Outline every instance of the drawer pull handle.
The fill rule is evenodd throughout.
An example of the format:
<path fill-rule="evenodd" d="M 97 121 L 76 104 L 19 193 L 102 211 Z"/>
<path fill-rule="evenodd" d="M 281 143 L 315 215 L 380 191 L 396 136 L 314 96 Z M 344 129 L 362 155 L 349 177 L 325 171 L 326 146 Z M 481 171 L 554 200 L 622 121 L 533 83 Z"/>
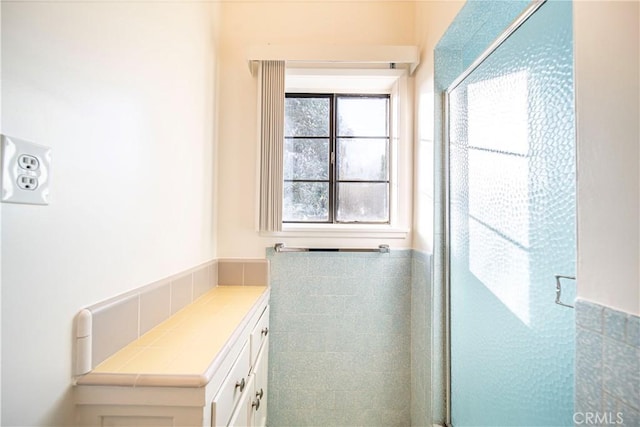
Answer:
<path fill-rule="evenodd" d="M 268 335 L 269 329 L 266 327 L 262 329 L 261 334 L 261 335 L 265 335 L 266 337 L 267 333 Z"/>
<path fill-rule="evenodd" d="M 253 403 L 252 401 L 252 407 L 255 407 L 255 409 L 257 412 L 260 406 L 260 399 L 256 399 Z"/>
<path fill-rule="evenodd" d="M 240 389 L 241 394 L 242 393 L 245 387 L 245 380 L 243 377 L 240 381 L 236 382 L 235 387 Z"/>
<path fill-rule="evenodd" d="M 256 392 L 256 396 L 257 398 L 262 399 L 264 394 L 262 387 L 259 392 Z"/>

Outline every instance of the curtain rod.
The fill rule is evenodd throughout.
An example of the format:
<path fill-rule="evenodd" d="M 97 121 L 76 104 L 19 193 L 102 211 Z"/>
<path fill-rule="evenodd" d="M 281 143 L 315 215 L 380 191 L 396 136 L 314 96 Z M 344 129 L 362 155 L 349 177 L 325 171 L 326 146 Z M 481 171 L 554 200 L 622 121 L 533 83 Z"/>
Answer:
<path fill-rule="evenodd" d="M 387 64 L 407 64 L 411 75 L 415 71 L 420 61 L 420 54 L 419 47 L 414 45 L 278 45 L 268 44 L 266 45 L 256 45 L 249 47 L 246 56 L 251 73 L 255 75 L 258 62 L 268 60 L 283 60 L 289 63 L 325 63 L 378 64 L 382 63 Z"/>
<path fill-rule="evenodd" d="M 390 249 L 389 245 L 384 244 L 380 244 L 377 248 L 308 248 L 290 247 L 286 247 L 284 243 L 276 243 L 274 246 L 274 250 L 277 252 L 364 252 L 385 253 L 389 253 Z"/>

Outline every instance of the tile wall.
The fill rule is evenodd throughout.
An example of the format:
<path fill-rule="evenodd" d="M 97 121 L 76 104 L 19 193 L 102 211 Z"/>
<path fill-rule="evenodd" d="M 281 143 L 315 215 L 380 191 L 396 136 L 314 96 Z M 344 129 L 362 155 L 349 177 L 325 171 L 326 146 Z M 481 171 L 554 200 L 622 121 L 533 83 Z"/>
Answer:
<path fill-rule="evenodd" d="M 588 301 L 578 300 L 576 304 L 576 387 L 574 423 L 578 425 L 590 424 L 607 425 L 640 426 L 640 318 L 636 316 L 611 309 Z"/>
<path fill-rule="evenodd" d="M 267 261 L 263 259 L 220 259 L 218 262 L 218 285 L 262 286 L 269 282 L 269 266 Z"/>
<path fill-rule="evenodd" d="M 432 292 L 431 283 L 431 256 L 414 250 L 412 260 L 411 287 L 411 400 L 410 413 L 411 425 L 416 427 L 430 425 L 432 410 L 432 386 L 431 382 L 432 360 L 431 305 Z"/>
<path fill-rule="evenodd" d="M 142 335 L 214 287 L 220 285 L 248 286 L 268 284 L 269 268 L 267 260 L 237 259 L 228 260 L 220 259 L 206 263 L 94 305 L 87 308 L 92 316 L 91 366 L 94 367 L 117 351 Z"/>
<path fill-rule="evenodd" d="M 158 324 L 200 296 L 213 287 L 217 285 L 218 267 L 217 261 L 211 261 L 178 274 L 99 303 L 87 308 L 92 314 L 91 366 L 94 367 L 123 347 L 139 337 Z"/>
<path fill-rule="evenodd" d="M 268 424 L 276 426 L 409 426 L 411 416 L 411 326 L 411 291 L 423 292 L 417 288 L 426 287 L 426 282 L 412 283 L 412 251 L 392 251 L 388 254 L 335 252 L 277 253 L 268 248 L 267 256 L 271 264 L 271 288 L 270 399 Z M 427 346 L 425 324 L 422 336 L 423 346 Z M 426 367 L 420 378 L 425 379 Z"/>
<path fill-rule="evenodd" d="M 445 357 L 446 335 L 446 305 L 444 288 L 442 285 L 438 286 L 439 280 L 437 274 L 442 274 L 442 257 L 437 257 L 432 254 L 432 268 L 434 272 L 430 279 L 431 295 L 431 302 L 430 306 L 431 314 L 431 375 L 430 382 L 432 395 L 431 398 L 431 416 L 430 420 L 433 425 L 445 425 L 446 413 L 446 366 Z"/>

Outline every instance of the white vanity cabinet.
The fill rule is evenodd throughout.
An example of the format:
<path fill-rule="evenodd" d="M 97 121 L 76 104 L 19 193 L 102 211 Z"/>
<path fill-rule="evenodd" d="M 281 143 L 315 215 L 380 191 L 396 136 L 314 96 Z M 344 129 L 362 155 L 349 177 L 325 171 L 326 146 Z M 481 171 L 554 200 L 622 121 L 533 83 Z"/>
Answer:
<path fill-rule="evenodd" d="M 252 403 L 251 414 L 251 426 L 262 427 L 266 426 L 267 414 L 268 384 L 268 361 L 269 347 L 268 349 L 269 340 L 268 335 L 263 342 L 255 363 L 253 371 L 251 375 L 254 387 L 254 399 Z"/>
<path fill-rule="evenodd" d="M 231 370 L 223 385 L 212 402 L 212 426 L 229 426 L 238 427 L 257 426 L 262 427 L 266 426 L 267 402 L 268 365 L 268 345 L 269 307 L 267 306 L 252 331 L 249 339 L 241 355 L 242 361 Z M 246 367 L 245 358 L 249 365 L 249 369 L 243 370 L 237 367 Z M 246 375 L 241 374 L 246 371 Z"/>
<path fill-rule="evenodd" d="M 231 369 L 227 377 L 218 391 L 211 404 L 212 412 L 212 426 L 226 426 L 239 402 L 247 392 L 249 385 L 250 358 L 249 343 L 245 343 L 240 355 Z"/>
<path fill-rule="evenodd" d="M 185 371 L 184 364 L 171 363 L 157 372 L 149 369 L 134 375 L 124 374 L 115 370 L 111 372 L 97 369 L 77 379 L 75 388 L 77 422 L 79 426 L 174 426 L 224 427 L 231 426 L 265 426 L 267 408 L 269 293 L 267 288 L 257 302 L 241 318 L 239 324 L 222 326 L 220 322 L 215 322 L 202 318 L 202 308 L 194 318 L 202 319 L 208 326 L 197 334 L 203 337 L 211 336 L 211 340 L 225 340 L 219 350 L 212 355 L 205 371 L 198 374 Z M 202 346 L 197 343 L 192 347 L 182 347 L 176 350 L 176 357 L 202 359 L 204 355 L 197 353 Z M 224 327 L 230 331 L 227 339 L 216 336 Z M 226 299 L 232 291 L 223 290 Z M 213 331 L 212 325 L 218 325 L 218 331 Z M 232 302 L 225 307 L 235 307 Z M 181 368 L 172 371 L 174 365 Z"/>
<path fill-rule="evenodd" d="M 267 391 L 268 371 L 267 367 L 268 355 L 268 338 L 266 339 L 257 358 L 257 363 L 253 368 L 252 372 L 249 376 L 249 381 L 247 384 L 247 392 L 240 398 L 237 406 L 229 422 L 229 427 L 244 427 L 248 426 L 255 427 L 265 427 L 267 416 Z"/>

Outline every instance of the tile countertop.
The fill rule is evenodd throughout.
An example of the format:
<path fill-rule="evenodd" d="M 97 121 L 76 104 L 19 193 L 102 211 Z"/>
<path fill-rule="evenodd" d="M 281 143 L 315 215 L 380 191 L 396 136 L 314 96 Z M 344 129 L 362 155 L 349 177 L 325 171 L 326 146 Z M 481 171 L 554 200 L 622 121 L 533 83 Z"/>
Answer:
<path fill-rule="evenodd" d="M 214 288 L 101 363 L 90 372 L 77 379 L 77 385 L 157 386 L 188 387 L 203 387 L 210 381 L 217 367 L 228 351 L 235 335 L 249 319 L 253 313 L 269 295 L 269 286 L 219 286 Z"/>

